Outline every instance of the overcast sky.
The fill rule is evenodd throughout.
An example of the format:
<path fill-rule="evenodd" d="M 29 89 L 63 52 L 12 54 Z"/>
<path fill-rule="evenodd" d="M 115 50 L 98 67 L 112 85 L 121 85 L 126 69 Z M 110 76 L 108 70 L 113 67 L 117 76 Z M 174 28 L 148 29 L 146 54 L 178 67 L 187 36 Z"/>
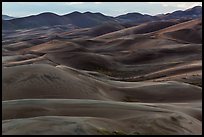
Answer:
<path fill-rule="evenodd" d="M 202 6 L 202 2 L 2 2 L 2 13 L 8 15 L 16 17 L 21 17 L 38 14 L 44 12 L 51 12 L 55 13 L 59 15 L 62 15 L 70 13 L 74 11 L 84 12 L 88 11 L 93 12 L 100 12 L 106 15 L 112 16 L 116 16 L 127 13 L 132 12 L 139 12 L 143 14 L 148 14 L 153 15 L 165 13 L 172 12 L 176 10 L 184 10 L 198 5 Z"/>

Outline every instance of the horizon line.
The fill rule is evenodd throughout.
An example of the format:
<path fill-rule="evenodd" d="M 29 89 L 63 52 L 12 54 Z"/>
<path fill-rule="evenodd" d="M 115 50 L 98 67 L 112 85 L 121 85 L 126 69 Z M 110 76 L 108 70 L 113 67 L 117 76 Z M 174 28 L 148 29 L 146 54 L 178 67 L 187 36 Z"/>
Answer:
<path fill-rule="evenodd" d="M 54 14 L 59 16 L 63 16 L 76 12 L 83 14 L 89 12 L 89 13 L 93 13 L 94 14 L 99 13 L 106 16 L 113 17 L 117 17 L 123 15 L 125 15 L 131 13 L 138 13 L 144 15 L 156 16 L 164 14 L 172 13 L 176 11 L 185 11 L 189 9 L 191 9 L 197 7 L 202 7 L 202 5 L 197 5 L 199 6 L 195 6 L 191 8 L 188 8 L 183 10 L 177 9 L 179 10 L 175 10 L 171 12 L 164 13 L 160 13 L 153 15 L 148 14 L 139 12 L 129 12 L 122 14 L 120 14 L 116 16 L 108 15 L 101 12 L 97 12 L 87 11 L 82 12 L 75 10 L 74 11 L 62 14 L 54 13 L 56 12 L 46 11 L 34 14 L 23 16 L 16 16 L 5 14 L 3 14 L 3 11 L 2 13 L 2 17 L 4 15 L 12 17 L 17 18 L 22 18 L 26 17 L 35 16 L 45 13 L 49 13 Z"/>

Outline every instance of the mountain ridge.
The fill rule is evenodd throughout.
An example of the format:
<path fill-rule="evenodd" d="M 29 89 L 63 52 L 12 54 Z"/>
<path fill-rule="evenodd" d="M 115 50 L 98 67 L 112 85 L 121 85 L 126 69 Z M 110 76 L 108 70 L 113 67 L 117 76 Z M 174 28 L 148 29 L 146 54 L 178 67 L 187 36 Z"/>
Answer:
<path fill-rule="evenodd" d="M 3 30 L 18 29 L 24 29 L 35 28 L 45 26 L 66 25 L 70 24 L 77 27 L 84 28 L 92 27 L 105 23 L 120 23 L 118 24 L 127 23 L 132 23 L 134 24 L 147 22 L 152 21 L 164 20 L 177 19 L 193 19 L 202 17 L 202 6 L 195 6 L 195 7 L 185 10 L 178 10 L 171 13 L 163 14 L 159 14 L 154 16 L 146 14 L 136 13 L 138 12 L 129 13 L 121 15 L 114 17 L 105 15 L 99 12 L 94 13 L 92 12 L 86 12 L 82 13 L 77 11 L 63 15 L 59 15 L 51 12 L 46 12 L 35 15 L 27 16 L 28 17 L 17 18 L 9 20 L 2 20 L 3 26 L 2 25 Z"/>

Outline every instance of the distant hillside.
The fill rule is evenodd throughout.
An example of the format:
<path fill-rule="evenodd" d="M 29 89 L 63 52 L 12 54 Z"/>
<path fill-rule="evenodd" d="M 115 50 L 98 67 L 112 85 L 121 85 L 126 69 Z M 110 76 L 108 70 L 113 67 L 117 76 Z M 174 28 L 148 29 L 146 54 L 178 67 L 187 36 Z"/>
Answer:
<path fill-rule="evenodd" d="M 144 15 L 140 13 L 126 13 L 128 14 L 121 15 L 116 17 L 116 19 L 124 23 L 125 22 L 130 22 L 141 23 L 149 21 L 158 20 L 159 18 L 155 16 L 145 15 Z"/>
<path fill-rule="evenodd" d="M 16 29 L 33 28 L 38 27 L 47 26 L 64 25 L 71 24 L 74 26 L 80 27 L 82 28 L 91 27 L 102 24 L 104 22 L 108 22 L 112 23 L 116 22 L 114 18 L 112 17 L 106 16 L 100 13 L 92 13 L 88 12 L 82 13 L 78 12 L 74 12 L 69 14 L 61 16 L 58 15 L 53 13 L 44 13 L 37 15 L 30 16 L 21 18 L 19 18 L 12 20 L 3 20 L 3 29 Z M 11 25 L 6 25 L 9 24 Z M 10 27 L 11 26 L 13 27 Z"/>
<path fill-rule="evenodd" d="M 149 21 L 163 20 L 176 19 L 193 19 L 202 17 L 202 8 L 201 6 L 197 6 L 195 7 L 194 7 L 190 9 L 188 9 L 184 11 L 179 10 L 177 11 L 171 12 L 173 13 L 162 14 L 154 16 L 144 14 L 144 15 L 140 13 L 129 13 L 115 17 L 120 21 L 125 22 L 127 22 L 125 23 L 130 22 L 141 23 Z"/>
<path fill-rule="evenodd" d="M 179 18 L 193 19 L 202 17 L 202 8 L 201 6 L 197 6 L 195 7 L 194 7 L 190 9 L 184 10 L 186 11 L 181 11 L 181 10 L 170 13 L 167 14 L 162 17 L 162 19 L 181 19 Z"/>
<path fill-rule="evenodd" d="M 200 6 L 196 6 L 196 7 L 182 11 L 175 11 L 171 13 L 166 14 L 162 14 L 155 16 L 148 15 L 139 13 L 129 13 L 122 15 L 116 17 L 106 16 L 100 13 L 93 13 L 89 12 L 81 13 L 76 11 L 62 16 L 52 13 L 47 12 L 36 15 L 34 15 L 26 17 L 13 19 L 11 21 L 7 16 L 7 19 L 2 20 L 3 28 L 3 30 L 16 29 L 27 29 L 41 27 L 46 26 L 67 25 L 71 25 L 76 27 L 85 28 L 94 27 L 98 25 L 106 24 L 110 23 L 110 24 L 114 23 L 115 24 L 125 24 L 125 26 L 133 26 L 133 25 L 151 21 L 167 20 L 174 19 L 193 19 L 202 17 L 202 7 Z M 2 18 L 3 19 L 3 15 Z"/>

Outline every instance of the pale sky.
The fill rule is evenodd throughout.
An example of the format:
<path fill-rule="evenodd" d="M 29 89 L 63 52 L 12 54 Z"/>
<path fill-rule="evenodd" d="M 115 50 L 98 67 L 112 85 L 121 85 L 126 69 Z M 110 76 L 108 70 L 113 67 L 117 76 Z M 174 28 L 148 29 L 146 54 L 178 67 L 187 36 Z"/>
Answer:
<path fill-rule="evenodd" d="M 89 11 L 92 12 L 100 12 L 105 15 L 114 16 L 116 16 L 132 12 L 138 12 L 144 14 L 154 15 L 159 14 L 172 12 L 176 10 L 183 10 L 194 7 L 195 6 L 202 6 L 202 2 L 2 2 L 2 14 L 7 15 L 9 15 L 15 17 L 22 17 L 32 15 L 34 15 L 45 12 L 51 12 L 55 13 L 59 15 L 62 15 L 70 13 L 74 11 L 85 12 Z"/>

